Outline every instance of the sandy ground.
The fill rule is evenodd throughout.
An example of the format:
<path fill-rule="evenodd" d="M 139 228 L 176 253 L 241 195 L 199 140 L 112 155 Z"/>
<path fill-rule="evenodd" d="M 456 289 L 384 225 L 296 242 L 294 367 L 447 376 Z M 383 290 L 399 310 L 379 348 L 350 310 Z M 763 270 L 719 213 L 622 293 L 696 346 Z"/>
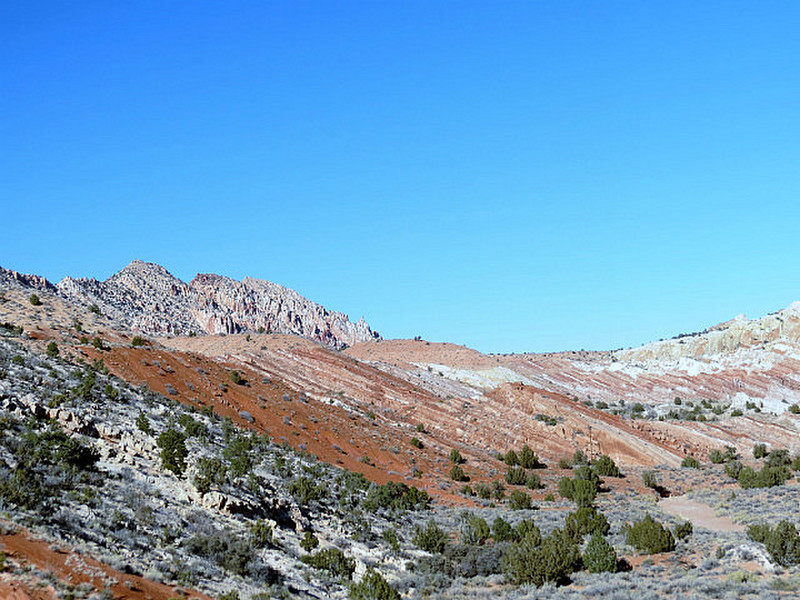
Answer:
<path fill-rule="evenodd" d="M 665 512 L 677 516 L 690 521 L 697 527 L 703 527 L 712 531 L 725 532 L 735 532 L 744 530 L 744 526 L 734 523 L 731 519 L 724 517 L 716 516 L 712 507 L 706 504 L 691 500 L 684 496 L 674 496 L 659 501 L 658 506 Z"/>

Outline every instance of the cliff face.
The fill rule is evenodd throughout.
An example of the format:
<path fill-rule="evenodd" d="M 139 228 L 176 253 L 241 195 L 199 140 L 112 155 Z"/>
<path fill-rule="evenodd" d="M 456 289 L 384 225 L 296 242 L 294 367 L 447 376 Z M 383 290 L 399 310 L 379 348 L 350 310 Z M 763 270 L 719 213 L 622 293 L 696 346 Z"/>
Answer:
<path fill-rule="evenodd" d="M 363 320 L 353 324 L 345 314 L 331 311 L 292 290 L 271 282 L 249 278 L 239 281 L 213 274 L 199 274 L 188 284 L 173 276 L 164 268 L 155 264 L 135 261 L 107 280 L 65 278 L 56 285 L 59 294 L 76 303 L 97 305 L 103 313 L 120 322 L 125 328 L 153 335 L 176 335 L 254 332 L 261 331 L 300 335 L 336 348 L 380 338 Z"/>

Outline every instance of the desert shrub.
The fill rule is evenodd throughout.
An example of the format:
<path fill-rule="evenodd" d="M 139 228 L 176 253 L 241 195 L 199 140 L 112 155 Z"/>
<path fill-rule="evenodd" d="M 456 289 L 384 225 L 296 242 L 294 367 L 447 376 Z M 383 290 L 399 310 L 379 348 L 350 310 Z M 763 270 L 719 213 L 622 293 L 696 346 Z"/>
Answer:
<path fill-rule="evenodd" d="M 457 449 L 452 449 L 449 455 L 449 460 L 456 465 L 464 464 L 465 460 Z"/>
<path fill-rule="evenodd" d="M 509 505 L 512 510 L 524 510 L 532 508 L 532 504 L 531 497 L 526 493 L 520 490 L 513 490 L 509 497 Z"/>
<path fill-rule="evenodd" d="M 739 476 L 743 467 L 742 463 L 738 460 L 734 460 L 729 462 L 725 465 L 725 474 L 734 479 L 738 479 Z"/>
<path fill-rule="evenodd" d="M 536 490 L 545 487 L 542 485 L 541 478 L 536 472 L 532 472 L 527 474 L 525 484 L 529 489 Z"/>
<path fill-rule="evenodd" d="M 461 529 L 461 540 L 462 544 L 471 545 L 482 545 L 487 541 L 491 534 L 490 528 L 486 520 L 470 512 L 466 512 L 461 515 L 462 524 Z"/>
<path fill-rule="evenodd" d="M 467 578 L 497 574 L 502 573 L 502 557 L 504 553 L 506 544 L 476 545 L 459 545 L 449 545 L 445 551 L 444 556 L 449 562 L 448 572 L 455 576 Z"/>
<path fill-rule="evenodd" d="M 673 534 L 675 539 L 680 541 L 690 536 L 693 532 L 693 524 L 689 521 L 685 521 L 676 525 L 673 530 Z"/>
<path fill-rule="evenodd" d="M 197 463 L 197 473 L 194 478 L 193 482 L 197 491 L 202 494 L 209 492 L 214 484 L 218 486 L 224 484 L 226 479 L 226 469 L 224 463 L 219 458 L 213 457 L 201 457 Z"/>
<path fill-rule="evenodd" d="M 593 482 L 583 479 L 574 479 L 572 487 L 572 500 L 580 507 L 588 507 L 592 505 L 597 495 L 597 488 Z"/>
<path fill-rule="evenodd" d="M 566 457 L 563 457 L 559 459 L 558 464 L 558 468 L 567 470 L 572 469 L 573 465 L 570 459 Z"/>
<path fill-rule="evenodd" d="M 573 465 L 588 465 L 589 463 L 588 457 L 586 455 L 582 450 L 578 449 L 573 453 L 572 462 Z"/>
<path fill-rule="evenodd" d="M 208 432 L 206 426 L 201 422 L 195 420 L 188 413 L 181 413 L 176 420 L 182 426 L 187 437 L 191 437 L 204 438 L 208 437 Z"/>
<path fill-rule="evenodd" d="M 642 473 L 642 481 L 645 486 L 652 489 L 656 489 L 658 486 L 658 482 L 656 476 L 654 472 L 649 470 Z"/>
<path fill-rule="evenodd" d="M 55 341 L 50 341 L 46 348 L 46 355 L 49 357 L 54 358 L 59 355 L 59 350 Z"/>
<path fill-rule="evenodd" d="M 800 563 L 800 536 L 794 524 L 786 520 L 782 520 L 773 529 L 764 524 L 750 526 L 747 531 L 748 536 L 755 541 L 764 544 L 774 562 L 783 566 L 788 567 Z"/>
<path fill-rule="evenodd" d="M 262 520 L 254 521 L 250 526 L 250 541 L 254 548 L 264 548 L 273 544 L 273 530 L 272 526 Z"/>
<path fill-rule="evenodd" d="M 681 463 L 681 467 L 688 468 L 694 468 L 696 469 L 701 467 L 700 462 L 693 456 L 689 455 L 684 458 Z"/>
<path fill-rule="evenodd" d="M 766 457 L 765 465 L 771 467 L 779 467 L 790 464 L 791 460 L 787 449 L 774 449 Z"/>
<path fill-rule="evenodd" d="M 578 547 L 568 535 L 558 528 L 536 545 L 534 538 L 526 537 L 518 542 L 510 545 L 503 558 L 503 572 L 508 581 L 515 584 L 532 584 L 540 586 L 548 582 L 559 584 L 566 583 L 570 574 L 579 568 L 580 562 L 580 553 Z"/>
<path fill-rule="evenodd" d="M 800 471 L 800 455 L 796 455 L 792 460 L 790 464 L 790 468 L 794 471 Z"/>
<path fill-rule="evenodd" d="M 772 467 L 765 465 L 758 472 L 746 466 L 741 469 L 738 476 L 738 483 L 743 489 L 756 488 L 764 488 L 782 485 L 791 477 L 791 472 L 786 466 Z"/>
<path fill-rule="evenodd" d="M 525 485 L 527 478 L 527 473 L 523 468 L 519 467 L 510 467 L 506 472 L 504 477 L 506 481 L 510 485 Z"/>
<path fill-rule="evenodd" d="M 584 567 L 591 573 L 609 572 L 613 573 L 618 570 L 618 558 L 616 552 L 603 535 L 598 531 L 593 533 L 583 555 L 582 560 Z"/>
<path fill-rule="evenodd" d="M 169 428 L 160 434 L 157 440 L 157 445 L 161 449 L 160 454 L 162 462 L 162 468 L 169 470 L 178 476 L 182 475 L 186 468 L 186 460 L 188 456 L 188 450 L 185 443 L 186 437 L 183 433 L 171 428 Z"/>
<path fill-rule="evenodd" d="M 411 542 L 422 550 L 435 554 L 439 554 L 443 553 L 447 545 L 448 539 L 446 534 L 443 530 L 439 528 L 433 520 L 429 520 L 424 528 L 416 526 L 414 535 Z"/>
<path fill-rule="evenodd" d="M 457 465 L 453 465 L 449 471 L 449 475 L 452 480 L 457 482 L 466 481 L 467 477 L 465 473 L 461 467 Z"/>
<path fill-rule="evenodd" d="M 790 405 L 788 409 L 791 414 L 800 414 L 800 405 L 797 404 L 799 403 L 795 403 L 791 405 Z"/>
<path fill-rule="evenodd" d="M 505 487 L 501 481 L 493 481 L 491 486 L 492 498 L 498 500 L 502 500 L 505 495 Z"/>
<path fill-rule="evenodd" d="M 492 524 L 492 536 L 495 542 L 518 541 L 518 537 L 516 532 L 509 522 L 501 517 L 497 517 Z"/>
<path fill-rule="evenodd" d="M 423 449 L 423 443 L 416 437 L 412 437 L 411 442 L 410 440 L 411 445 L 419 449 Z"/>
<path fill-rule="evenodd" d="M 743 412 L 741 409 L 737 408 L 731 411 L 731 417 L 738 417 L 743 416 Z"/>
<path fill-rule="evenodd" d="M 364 508 L 372 512 L 376 511 L 378 508 L 400 510 L 426 510 L 430 505 L 431 499 L 427 492 L 406 484 L 391 481 L 383 485 L 374 485 L 369 489 L 364 504 Z"/>
<path fill-rule="evenodd" d="M 400 600 L 400 596 L 398 592 L 392 588 L 379 572 L 372 568 L 369 568 L 360 582 L 351 585 L 349 592 L 349 598 L 352 600 Z"/>
<path fill-rule="evenodd" d="M 142 337 L 137 335 L 132 338 L 131 345 L 135 347 L 139 347 L 144 345 L 145 341 Z"/>
<path fill-rule="evenodd" d="M 355 559 L 346 556 L 341 550 L 335 548 L 326 548 L 312 555 L 305 555 L 299 560 L 315 568 L 327 571 L 335 576 L 350 579 L 355 569 Z"/>
<path fill-rule="evenodd" d="M 639 551 L 649 554 L 672 551 L 675 547 L 674 539 L 670 531 L 654 519 L 648 514 L 641 520 L 631 525 L 626 523 L 623 530 L 626 535 L 627 543 Z"/>
<path fill-rule="evenodd" d="M 541 541 L 542 537 L 540 529 L 537 527 L 532 519 L 525 519 L 517 523 L 517 524 L 514 528 L 517 540 L 521 540 L 525 538 L 530 538 L 538 545 Z"/>
<path fill-rule="evenodd" d="M 234 478 L 243 477 L 252 471 L 253 465 L 253 459 L 252 455 L 258 439 L 251 435 L 239 434 L 232 434 L 228 439 L 222 454 L 225 459 L 228 463 L 230 475 Z"/>
<path fill-rule="evenodd" d="M 385 530 L 382 535 L 383 539 L 387 542 L 394 552 L 400 552 L 400 540 L 396 530 L 390 527 Z"/>
<path fill-rule="evenodd" d="M 34 306 L 38 306 L 42 304 L 40 299 L 38 295 L 34 293 L 30 295 L 29 300 L 30 304 Z"/>
<path fill-rule="evenodd" d="M 232 370 L 230 374 L 230 378 L 232 383 L 237 384 L 237 385 L 242 384 L 243 380 L 243 379 L 241 375 L 238 370 Z"/>
<path fill-rule="evenodd" d="M 614 461 L 609 455 L 600 455 L 592 464 L 595 471 L 600 477 L 619 477 L 621 473 Z"/>
<path fill-rule="evenodd" d="M 543 465 L 534 451 L 526 444 L 524 444 L 518 456 L 519 465 L 526 469 L 533 469 L 538 468 Z"/>
<path fill-rule="evenodd" d="M 518 457 L 516 453 L 513 449 L 508 451 L 505 455 L 503 459 L 505 463 L 509 466 L 515 466 L 519 464 Z"/>
<path fill-rule="evenodd" d="M 754 458 L 759 459 L 764 458 L 767 454 L 767 449 L 766 444 L 762 443 L 756 443 L 753 448 L 752 454 Z"/>
<path fill-rule="evenodd" d="M 568 533 L 572 538 L 578 541 L 588 534 L 593 534 L 598 532 L 602 535 L 608 533 L 610 526 L 605 516 L 593 507 L 582 507 L 567 515 L 564 527 L 564 531 Z"/>
<path fill-rule="evenodd" d="M 301 476 L 291 482 L 288 487 L 289 493 L 302 505 L 307 505 L 320 500 L 324 497 L 326 491 L 324 487 L 316 483 L 309 477 Z"/>
<path fill-rule="evenodd" d="M 477 496 L 482 499 L 487 500 L 491 498 L 492 492 L 492 488 L 488 485 L 480 482 L 474 484 L 474 490 Z"/>
<path fill-rule="evenodd" d="M 250 572 L 255 553 L 253 548 L 248 539 L 235 536 L 226 530 L 221 532 L 203 533 L 197 534 L 188 539 L 184 545 L 189 553 L 209 558 L 229 572 L 242 576 L 246 575 Z"/>
<path fill-rule="evenodd" d="M 315 549 L 319 546 L 319 541 L 317 537 L 310 531 L 305 531 L 300 543 L 301 548 L 306 552 L 310 552 Z"/>
<path fill-rule="evenodd" d="M 574 489 L 573 480 L 567 477 L 562 477 L 558 483 L 558 491 L 560 496 L 567 499 L 571 500 L 573 496 Z"/>

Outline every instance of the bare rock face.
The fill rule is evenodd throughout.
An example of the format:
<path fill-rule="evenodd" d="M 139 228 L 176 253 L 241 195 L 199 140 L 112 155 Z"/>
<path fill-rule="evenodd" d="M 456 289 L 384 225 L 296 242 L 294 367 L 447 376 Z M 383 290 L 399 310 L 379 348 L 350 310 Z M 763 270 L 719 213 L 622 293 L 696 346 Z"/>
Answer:
<path fill-rule="evenodd" d="M 353 324 L 345 314 L 331 311 L 303 297 L 291 289 L 266 281 L 249 278 L 239 281 L 213 274 L 199 274 L 188 284 L 171 275 L 166 269 L 156 264 L 134 261 L 123 270 L 106 280 L 66 278 L 57 284 L 58 292 L 75 303 L 96 304 L 104 314 L 118 321 L 126 328 L 153 335 L 175 335 L 253 332 L 260 331 L 300 335 L 336 348 L 381 338 L 362 320 Z"/>
<path fill-rule="evenodd" d="M 46 291 L 55 292 L 56 288 L 45 278 L 41 276 L 21 273 L 0 267 L 0 284 L 25 287 Z"/>

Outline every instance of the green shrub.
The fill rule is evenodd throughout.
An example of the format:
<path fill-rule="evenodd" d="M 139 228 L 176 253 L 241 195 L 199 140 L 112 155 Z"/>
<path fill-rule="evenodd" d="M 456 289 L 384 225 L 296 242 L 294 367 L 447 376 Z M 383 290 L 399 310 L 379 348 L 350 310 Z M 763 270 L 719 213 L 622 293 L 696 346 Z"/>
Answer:
<path fill-rule="evenodd" d="M 412 437 L 411 442 L 410 440 L 411 445 L 417 448 L 422 449 L 423 447 L 423 443 L 416 437 Z"/>
<path fill-rule="evenodd" d="M 674 538 L 679 541 L 684 539 L 690 536 L 693 532 L 693 524 L 689 521 L 685 521 L 674 526 L 673 532 Z"/>
<path fill-rule="evenodd" d="M 600 455 L 592 464 L 595 471 L 600 477 L 620 477 L 621 474 L 619 469 L 612 458 L 607 455 Z"/>
<path fill-rule="evenodd" d="M 731 417 L 738 417 L 743 416 L 743 411 L 740 409 L 738 408 L 731 411 Z"/>
<path fill-rule="evenodd" d="M 449 460 L 456 465 L 464 464 L 465 460 L 457 449 L 452 449 L 449 455 Z"/>
<path fill-rule="evenodd" d="M 750 526 L 747 531 L 748 536 L 755 541 L 763 543 L 774 561 L 782 566 L 787 567 L 800 563 L 800 536 L 794 524 L 786 520 L 782 520 L 773 528 L 763 524 Z"/>
<path fill-rule="evenodd" d="M 416 526 L 414 535 L 411 542 L 422 550 L 435 554 L 439 554 L 443 553 L 447 545 L 447 536 L 444 531 L 439 528 L 433 520 L 429 520 L 426 526 L 423 528 Z"/>
<path fill-rule="evenodd" d="M 531 448 L 526 443 L 522 448 L 518 456 L 519 465 L 526 469 L 532 469 L 539 468 L 542 464 L 539 459 L 539 458 Z"/>
<path fill-rule="evenodd" d="M 34 293 L 30 295 L 29 300 L 30 304 L 34 306 L 38 306 L 42 304 L 40 299 L 38 295 Z"/>
<path fill-rule="evenodd" d="M 789 409 L 788 409 L 791 414 L 800 414 L 800 405 L 797 404 L 799 403 L 795 403 L 791 405 L 790 405 Z"/>
<path fill-rule="evenodd" d="M 715 449 L 710 452 L 709 457 L 710 462 L 714 464 L 720 464 L 725 462 L 725 457 L 722 451 L 718 449 Z"/>
<path fill-rule="evenodd" d="M 694 469 L 700 468 L 701 465 L 697 459 L 690 455 L 684 458 L 681 463 L 681 466 L 687 468 L 696 468 Z"/>
<path fill-rule="evenodd" d="M 254 521 L 250 526 L 250 541 L 254 548 L 264 548 L 273 545 L 273 530 L 272 526 L 262 520 Z"/>
<path fill-rule="evenodd" d="M 244 381 L 241 375 L 238 370 L 235 370 L 231 371 L 230 376 L 231 382 L 237 385 L 241 385 Z"/>
<path fill-rule="evenodd" d="M 519 540 L 517 534 L 513 527 L 504 519 L 501 517 L 497 517 L 492 524 L 492 536 L 495 542 L 515 541 Z"/>
<path fill-rule="evenodd" d="M 171 428 L 169 428 L 160 434 L 157 440 L 158 447 L 161 448 L 160 456 L 162 461 L 162 468 L 169 470 L 178 476 L 182 475 L 186 468 L 186 459 L 188 455 L 188 451 L 185 444 L 186 437 L 183 433 Z"/>
<path fill-rule="evenodd" d="M 759 459 L 764 458 L 767 454 L 767 449 L 766 444 L 762 443 L 758 443 L 754 445 L 752 453 L 754 458 Z"/>
<path fill-rule="evenodd" d="M 582 507 L 573 512 L 569 513 L 566 518 L 564 529 L 572 538 L 578 541 L 588 534 L 593 534 L 598 532 L 602 535 L 608 533 L 610 526 L 605 516 L 593 507 Z"/>
<path fill-rule="evenodd" d="M 49 357 L 54 358 L 59 355 L 59 349 L 55 341 L 50 341 L 46 348 L 46 355 Z"/>
<path fill-rule="evenodd" d="M 400 600 L 400 596 L 398 592 L 392 588 L 379 572 L 370 567 L 359 583 L 351 585 L 348 597 L 352 600 Z"/>
<path fill-rule="evenodd" d="M 725 474 L 734 479 L 738 479 L 738 478 L 743 467 L 741 462 L 737 460 L 729 461 L 725 466 Z"/>
<path fill-rule="evenodd" d="M 602 533 L 598 531 L 593 533 L 583 555 L 583 563 L 585 568 L 591 573 L 609 572 L 613 573 L 618 571 L 618 558 L 614 549 L 605 538 Z"/>
<path fill-rule="evenodd" d="M 597 495 L 597 486 L 590 481 L 582 479 L 575 479 L 573 482 L 572 499 L 577 505 L 579 507 L 588 507 L 592 505 Z"/>
<path fill-rule="evenodd" d="M 509 466 L 515 466 L 519 464 L 518 457 L 516 453 L 513 449 L 508 451 L 505 455 L 503 459 L 505 463 Z"/>
<path fill-rule="evenodd" d="M 674 539 L 670 531 L 657 522 L 648 514 L 641 520 L 632 525 L 627 524 L 622 528 L 626 535 L 627 543 L 640 552 L 650 554 L 673 551 L 675 547 Z"/>
<path fill-rule="evenodd" d="M 307 552 L 310 552 L 315 549 L 319 546 L 319 541 L 317 537 L 310 531 L 305 531 L 303 537 L 300 542 L 300 545 L 303 550 Z"/>
<path fill-rule="evenodd" d="M 305 476 L 301 476 L 290 483 L 288 487 L 289 493 L 302 505 L 308 505 L 323 498 L 326 490 L 311 479 Z"/>
<path fill-rule="evenodd" d="M 470 512 L 466 512 L 461 515 L 462 524 L 461 531 L 461 543 L 468 545 L 483 545 L 491 535 L 490 528 L 486 520 Z"/>
<path fill-rule="evenodd" d="M 570 459 L 566 457 L 563 457 L 559 459 L 558 464 L 558 468 L 567 470 L 572 469 L 573 465 Z"/>
<path fill-rule="evenodd" d="M 334 548 L 328 548 L 319 551 L 315 554 L 301 557 L 301 561 L 315 568 L 327 571 L 335 576 L 350 579 L 355 569 L 355 559 L 346 556 L 341 550 Z"/>
<path fill-rule="evenodd" d="M 535 490 L 540 489 L 544 487 L 538 474 L 533 472 L 527 474 L 525 485 L 530 489 Z"/>
<path fill-rule="evenodd" d="M 642 481 L 646 488 L 656 489 L 658 486 L 658 482 L 655 473 L 652 471 L 644 471 L 642 474 Z"/>
<path fill-rule="evenodd" d="M 582 450 L 578 449 L 573 453 L 572 462 L 573 465 L 588 465 L 589 461 L 587 456 Z"/>
<path fill-rule="evenodd" d="M 532 508 L 532 504 L 531 497 L 526 493 L 520 490 L 513 490 L 509 497 L 509 505 L 512 510 L 523 510 Z"/>
<path fill-rule="evenodd" d="M 145 344 L 145 340 L 140 336 L 139 337 L 138 335 L 133 337 L 131 344 L 133 347 L 137 347 L 142 346 Z"/>
<path fill-rule="evenodd" d="M 505 478 L 506 482 L 510 485 L 525 485 L 527 478 L 527 474 L 525 470 L 520 467 L 510 467 L 505 474 Z"/>
<path fill-rule="evenodd" d="M 772 467 L 765 465 L 760 471 L 756 471 L 747 466 L 741 468 L 738 477 L 738 482 L 741 488 L 745 489 L 754 488 L 765 488 L 783 485 L 791 476 L 791 472 L 786 466 Z"/>
<path fill-rule="evenodd" d="M 213 457 L 201 457 L 197 463 L 197 474 L 195 475 L 193 483 L 198 492 L 202 494 L 209 492 L 214 485 L 220 486 L 226 482 L 226 469 L 224 463 L 219 458 Z"/>
<path fill-rule="evenodd" d="M 765 465 L 771 467 L 779 467 L 787 465 L 791 463 L 788 449 L 777 449 L 770 451 L 766 458 Z"/>
<path fill-rule="evenodd" d="M 449 475 L 452 480 L 458 482 L 465 481 L 468 479 L 465 473 L 461 467 L 457 465 L 453 465 L 449 471 Z"/>
<path fill-rule="evenodd" d="M 383 485 L 374 485 L 370 487 L 364 502 L 364 508 L 373 513 L 379 508 L 397 510 L 426 510 L 430 505 L 431 499 L 427 492 L 406 484 L 391 481 Z"/>
<path fill-rule="evenodd" d="M 570 574 L 577 570 L 580 564 L 580 553 L 578 547 L 570 537 L 561 530 L 556 529 L 539 543 L 533 537 L 525 537 L 518 542 L 510 545 L 503 558 L 503 572 L 507 580 L 515 584 L 532 584 L 540 586 L 548 582 L 559 584 L 566 583 Z"/>

